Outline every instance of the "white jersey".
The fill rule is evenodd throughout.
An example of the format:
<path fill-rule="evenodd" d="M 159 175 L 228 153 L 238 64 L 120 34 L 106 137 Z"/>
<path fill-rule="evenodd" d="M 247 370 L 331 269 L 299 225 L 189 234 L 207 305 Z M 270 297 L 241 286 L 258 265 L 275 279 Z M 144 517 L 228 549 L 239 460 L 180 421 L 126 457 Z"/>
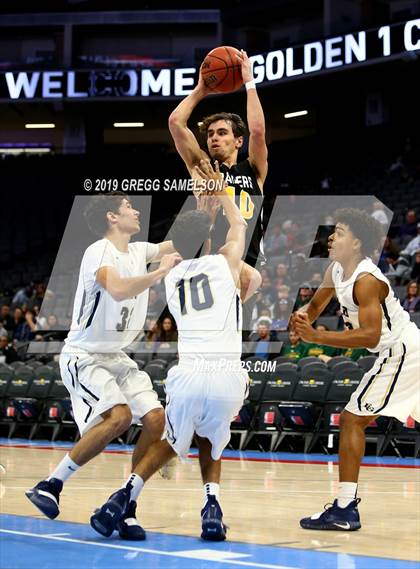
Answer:
<path fill-rule="evenodd" d="M 355 304 L 353 296 L 354 285 L 358 277 L 362 273 L 368 273 L 373 275 L 377 279 L 385 283 L 388 287 L 388 293 L 384 301 L 381 305 L 382 309 L 382 321 L 381 334 L 379 342 L 374 348 L 367 348 L 372 352 L 380 352 L 385 349 L 392 347 L 401 337 L 404 331 L 411 325 L 415 326 L 410 320 L 409 314 L 402 307 L 395 295 L 388 280 L 370 258 L 365 258 L 360 262 L 351 276 L 348 280 L 343 280 L 343 267 L 336 261 L 332 267 L 332 278 L 334 283 L 336 294 L 340 304 L 344 321 L 347 327 L 351 329 L 355 329 L 360 327 L 359 320 L 359 307 Z"/>
<path fill-rule="evenodd" d="M 180 363 L 190 360 L 223 358 L 240 361 L 242 346 L 242 305 L 240 299 L 240 292 L 236 286 L 228 262 L 222 254 L 204 256 L 197 259 L 183 261 L 173 268 L 165 278 L 166 294 L 169 309 L 176 321 L 178 330 L 178 350 L 180 358 Z"/>
<path fill-rule="evenodd" d="M 143 328 L 147 311 L 148 299 L 148 290 L 131 298 L 121 301 L 116 301 L 96 280 L 96 273 L 99 268 L 106 266 L 115 268 L 121 278 L 144 276 L 147 272 L 147 264 L 159 252 L 159 245 L 145 242 L 128 243 L 128 252 L 120 252 L 109 240 L 104 238 L 94 243 L 87 248 L 82 259 L 74 305 L 71 328 L 65 343 L 65 351 L 68 347 L 96 353 L 119 351 L 130 344 Z"/>

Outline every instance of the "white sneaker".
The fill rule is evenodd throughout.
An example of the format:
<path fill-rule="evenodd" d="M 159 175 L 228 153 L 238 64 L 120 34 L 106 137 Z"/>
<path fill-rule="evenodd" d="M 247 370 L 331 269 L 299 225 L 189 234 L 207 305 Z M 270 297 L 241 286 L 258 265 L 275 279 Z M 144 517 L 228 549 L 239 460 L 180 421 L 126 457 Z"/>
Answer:
<path fill-rule="evenodd" d="M 173 478 L 177 469 L 178 459 L 177 457 L 174 457 L 171 459 L 164 465 L 159 469 L 159 473 L 163 479 L 169 480 Z"/>

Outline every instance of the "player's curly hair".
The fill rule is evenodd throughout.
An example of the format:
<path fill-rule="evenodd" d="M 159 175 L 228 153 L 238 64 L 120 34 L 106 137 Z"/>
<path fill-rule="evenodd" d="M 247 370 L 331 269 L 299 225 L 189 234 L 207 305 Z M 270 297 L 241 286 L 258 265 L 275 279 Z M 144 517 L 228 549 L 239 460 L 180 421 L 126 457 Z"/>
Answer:
<path fill-rule="evenodd" d="M 171 230 L 170 234 L 175 248 L 184 259 L 191 259 L 197 256 L 206 240 L 210 237 L 211 219 L 207 212 L 200 210 L 192 210 L 184 213 L 178 216 Z"/>
<path fill-rule="evenodd" d="M 117 191 L 115 192 L 91 197 L 87 206 L 85 209 L 84 214 L 85 219 L 90 230 L 96 235 L 100 237 L 103 237 L 109 228 L 107 217 L 108 211 L 117 214 L 122 203 L 123 199 L 130 201 L 129 197 L 123 192 Z"/>
<path fill-rule="evenodd" d="M 342 223 L 348 226 L 355 237 L 361 241 L 361 253 L 365 256 L 371 256 L 376 250 L 381 249 L 384 236 L 381 224 L 365 211 L 353 208 L 343 208 L 336 211 L 334 217 L 336 223 Z"/>
<path fill-rule="evenodd" d="M 220 120 L 223 120 L 231 124 L 233 133 L 236 139 L 237 138 L 245 135 L 247 131 L 246 125 L 242 118 L 238 115 L 233 113 L 224 112 L 220 112 L 207 116 L 202 119 L 202 123 L 199 128 L 201 133 L 207 134 L 208 129 L 211 124 Z"/>

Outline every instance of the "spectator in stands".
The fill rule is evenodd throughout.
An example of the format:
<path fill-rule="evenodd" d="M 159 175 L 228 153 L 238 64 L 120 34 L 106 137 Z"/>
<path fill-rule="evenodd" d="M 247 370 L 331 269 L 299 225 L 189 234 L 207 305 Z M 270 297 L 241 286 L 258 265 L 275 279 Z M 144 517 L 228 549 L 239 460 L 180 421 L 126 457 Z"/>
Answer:
<path fill-rule="evenodd" d="M 283 285 L 277 289 L 277 299 L 285 299 L 289 300 L 290 296 L 290 290 L 289 286 L 285 285 Z"/>
<path fill-rule="evenodd" d="M 410 313 L 419 312 L 420 310 L 420 286 L 414 279 L 407 284 L 406 291 L 406 295 L 405 299 L 401 301 L 403 308 Z"/>
<path fill-rule="evenodd" d="M 290 272 L 290 279 L 292 283 L 298 283 L 303 281 L 307 279 L 307 274 L 306 259 L 304 253 L 299 253 L 294 256 L 294 261 L 293 266 Z"/>
<path fill-rule="evenodd" d="M 417 236 L 412 239 L 400 253 L 405 255 L 409 255 L 413 257 L 418 249 L 420 249 L 420 222 L 417 222 Z"/>
<path fill-rule="evenodd" d="M 285 285 L 289 285 L 290 283 L 290 277 L 288 273 L 288 269 L 287 265 L 283 263 L 279 263 L 276 268 L 275 277 L 277 282 L 281 280 L 282 284 Z"/>
<path fill-rule="evenodd" d="M 22 307 L 22 305 L 29 305 L 32 299 L 34 291 L 32 283 L 23 288 L 18 291 L 13 298 L 12 302 L 12 306 L 17 307 Z"/>
<path fill-rule="evenodd" d="M 154 288 L 149 288 L 149 301 L 148 305 L 147 318 L 156 319 L 160 317 L 165 307 L 165 302 L 160 298 L 158 294 Z"/>
<path fill-rule="evenodd" d="M 406 215 L 406 223 L 401 226 L 399 232 L 399 236 L 401 244 L 406 244 L 417 235 L 417 218 L 415 210 L 409 210 Z"/>
<path fill-rule="evenodd" d="M 384 226 L 387 226 L 389 222 L 387 216 L 385 212 L 385 207 L 383 203 L 379 201 L 375 201 L 373 204 L 373 211 L 371 215 L 371 216 Z"/>
<path fill-rule="evenodd" d="M 279 356 L 285 356 L 289 358 L 293 361 L 297 361 L 302 358 L 306 356 L 306 350 L 307 352 L 306 344 L 300 340 L 299 336 L 293 331 L 289 329 L 289 341 L 284 344 L 280 352 Z"/>
<path fill-rule="evenodd" d="M 12 338 L 17 341 L 22 342 L 31 340 L 34 336 L 33 331 L 30 326 L 21 308 L 16 307 L 14 311 L 14 319 L 15 325 Z"/>
<path fill-rule="evenodd" d="M 265 238 L 264 243 L 264 247 L 265 253 L 269 256 L 279 256 L 283 254 L 286 246 L 287 241 L 286 234 L 282 233 L 282 229 L 280 225 L 275 225 L 272 230 Z"/>
<path fill-rule="evenodd" d="M 251 334 L 248 341 L 252 342 L 252 346 L 249 352 L 262 359 L 268 359 L 270 352 L 270 343 L 278 340 L 277 335 L 275 331 L 271 330 L 271 323 L 272 323 L 270 319 L 261 319 L 257 327 L 257 332 Z"/>
<path fill-rule="evenodd" d="M 310 343 L 306 343 L 306 355 L 309 356 L 319 357 L 322 361 L 327 361 L 336 355 L 338 355 L 339 350 L 333 347 L 319 344 Z M 326 325 L 322 324 L 316 324 L 316 330 L 321 331 L 328 331 L 329 329 Z"/>
<path fill-rule="evenodd" d="M 288 327 L 289 318 L 292 310 L 292 306 L 290 304 L 288 299 L 284 298 L 278 298 L 274 306 L 273 311 L 273 315 L 272 330 L 279 331 L 286 331 Z"/>
<path fill-rule="evenodd" d="M 394 242 L 387 236 L 385 239 L 382 252 L 378 264 L 380 269 L 386 274 L 394 271 L 394 267 L 397 266 L 400 253 L 398 248 Z"/>
<path fill-rule="evenodd" d="M 159 335 L 156 340 L 161 343 L 166 343 L 177 342 L 178 334 L 175 323 L 171 317 L 167 316 L 168 317 L 163 318 Z"/>
<path fill-rule="evenodd" d="M 267 276 L 262 276 L 262 281 L 260 289 L 260 291 L 269 304 L 272 304 L 274 301 L 274 290 L 273 288 L 271 279 Z"/>
<path fill-rule="evenodd" d="M 415 260 L 413 268 L 411 274 L 411 279 L 413 279 L 420 283 L 420 248 L 416 251 L 415 256 Z"/>
<path fill-rule="evenodd" d="M 309 303 L 313 295 L 313 292 L 310 284 L 308 283 L 304 283 L 300 286 L 299 290 L 298 297 L 296 301 L 294 311 L 298 310 L 299 309 L 303 306 Z"/>
<path fill-rule="evenodd" d="M 44 297 L 46 289 L 45 285 L 41 282 L 42 283 L 36 283 L 35 286 L 35 293 L 31 304 L 32 310 L 36 307 L 40 308 L 42 304 Z"/>
<path fill-rule="evenodd" d="M 323 277 L 322 279 L 322 274 L 319 272 L 314 272 L 311 277 L 310 280 L 309 284 L 310 284 L 312 289 L 317 289 L 322 283 Z"/>
<path fill-rule="evenodd" d="M 3 323 L 4 328 L 9 332 L 13 331 L 14 325 L 14 321 L 12 316 L 10 313 L 10 305 L 8 304 L 4 304 L 1 306 L 0 315 L 0 319 Z"/>
<path fill-rule="evenodd" d="M 157 342 L 159 337 L 161 333 L 161 328 L 159 322 L 156 320 L 150 319 L 149 324 L 149 328 L 146 334 L 145 338 L 145 342 L 148 348 L 152 347 Z"/>
<path fill-rule="evenodd" d="M 4 336 L 0 336 L 0 354 L 5 356 L 5 363 L 10 364 L 14 362 L 19 360 L 18 354 L 13 345 L 9 343 L 8 338 Z"/>
<path fill-rule="evenodd" d="M 348 349 L 343 349 L 338 355 L 340 355 L 345 356 L 349 358 L 353 361 L 357 361 L 360 358 L 369 355 L 373 355 L 367 349 L 361 348 L 346 348 Z"/>

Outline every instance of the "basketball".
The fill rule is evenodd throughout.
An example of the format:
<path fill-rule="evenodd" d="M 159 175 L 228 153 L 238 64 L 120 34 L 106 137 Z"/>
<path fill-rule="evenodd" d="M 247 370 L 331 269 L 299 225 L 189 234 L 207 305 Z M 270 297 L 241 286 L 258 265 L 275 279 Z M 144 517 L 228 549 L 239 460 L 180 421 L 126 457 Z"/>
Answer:
<path fill-rule="evenodd" d="M 202 64 L 200 71 L 206 86 L 214 92 L 231 92 L 238 89 L 242 86 L 243 82 L 241 70 L 241 63 L 238 57 L 242 55 L 238 49 L 228 46 L 222 46 L 214 49 L 207 54 Z"/>

